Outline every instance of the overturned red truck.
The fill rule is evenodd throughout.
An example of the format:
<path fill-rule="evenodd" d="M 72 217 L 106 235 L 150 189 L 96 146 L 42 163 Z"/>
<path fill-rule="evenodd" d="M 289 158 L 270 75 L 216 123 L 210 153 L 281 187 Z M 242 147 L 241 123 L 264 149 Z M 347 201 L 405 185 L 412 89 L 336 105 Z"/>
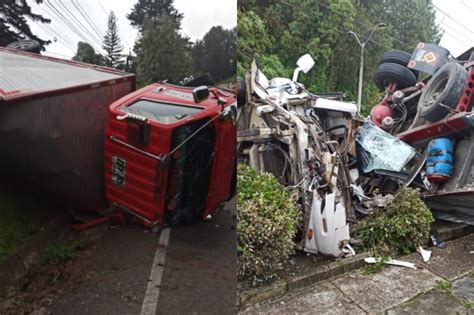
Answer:
<path fill-rule="evenodd" d="M 413 147 L 419 157 L 419 167 L 414 167 L 406 177 L 412 185 L 420 188 L 427 204 L 439 218 L 474 224 L 474 169 L 473 165 L 474 157 L 474 116 L 472 109 L 474 102 L 474 48 L 470 49 L 454 59 L 447 49 L 433 44 L 419 43 L 412 54 L 400 51 L 388 51 L 382 56 L 375 74 L 375 82 L 384 94 L 382 101 L 372 109 L 371 120 L 380 127 Z M 378 176 L 384 181 L 390 181 L 390 177 Z"/>
<path fill-rule="evenodd" d="M 236 99 L 232 91 L 204 86 L 197 88 L 158 83 L 135 91 L 135 75 L 120 71 L 77 62 L 58 59 L 7 48 L 0 48 L 0 131 L 3 143 L 0 157 L 3 179 L 16 183 L 26 190 L 43 192 L 63 200 L 71 209 L 92 210 L 103 215 L 100 219 L 75 226 L 80 229 L 106 221 L 110 218 L 130 218 L 156 230 L 164 226 L 192 222 L 213 212 L 233 194 L 235 185 Z"/>

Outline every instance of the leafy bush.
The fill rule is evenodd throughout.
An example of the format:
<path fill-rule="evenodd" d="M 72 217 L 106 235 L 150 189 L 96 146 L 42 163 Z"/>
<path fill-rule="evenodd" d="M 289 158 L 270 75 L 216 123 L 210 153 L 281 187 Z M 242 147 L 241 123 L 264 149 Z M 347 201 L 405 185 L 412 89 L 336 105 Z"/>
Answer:
<path fill-rule="evenodd" d="M 377 254 L 388 254 L 396 252 L 403 254 L 411 252 L 419 245 L 423 245 L 428 241 L 431 224 L 434 220 L 431 212 L 420 198 L 417 190 L 403 186 L 399 191 L 392 202 L 387 207 L 376 209 L 373 214 L 358 222 L 354 227 L 352 233 L 354 237 L 362 241 L 366 250 L 370 250 Z"/>
<path fill-rule="evenodd" d="M 238 243 L 237 247 L 238 257 L 238 278 L 248 278 L 254 285 L 265 280 L 275 277 L 277 271 L 283 268 L 283 264 L 292 253 L 294 244 L 292 240 L 296 232 L 299 213 L 294 197 L 278 182 L 274 176 L 268 173 L 259 173 L 255 170 L 245 165 L 238 165 L 238 193 L 237 198 L 238 220 Z"/>

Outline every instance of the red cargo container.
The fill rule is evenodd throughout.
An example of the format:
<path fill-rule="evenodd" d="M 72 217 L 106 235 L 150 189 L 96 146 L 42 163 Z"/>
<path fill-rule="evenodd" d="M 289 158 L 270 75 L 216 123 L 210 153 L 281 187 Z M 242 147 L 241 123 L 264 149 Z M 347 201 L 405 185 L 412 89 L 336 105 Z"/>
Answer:
<path fill-rule="evenodd" d="M 54 193 L 73 207 L 85 209 L 98 209 L 106 206 L 103 173 L 103 133 L 108 107 L 111 103 L 135 90 L 135 76 L 121 71 L 4 48 L 0 48 L 0 124 L 1 145 L 0 158 L 2 179 L 17 180 L 24 184 L 25 189 Z"/>
<path fill-rule="evenodd" d="M 232 109 L 236 106 L 235 94 L 211 88 L 211 97 L 200 103 L 196 103 L 193 98 L 193 89 L 165 84 L 152 84 L 113 103 L 110 108 L 105 134 L 105 175 L 107 196 L 110 203 L 123 210 L 134 215 L 139 221 L 147 226 L 175 225 L 181 223 L 189 223 L 206 216 L 231 196 L 235 182 L 236 127 Z"/>

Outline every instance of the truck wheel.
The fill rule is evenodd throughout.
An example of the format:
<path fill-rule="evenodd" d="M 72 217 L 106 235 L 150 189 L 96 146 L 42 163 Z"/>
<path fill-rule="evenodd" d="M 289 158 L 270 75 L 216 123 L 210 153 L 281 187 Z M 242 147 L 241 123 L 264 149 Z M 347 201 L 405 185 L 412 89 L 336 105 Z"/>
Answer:
<path fill-rule="evenodd" d="M 404 51 L 398 50 L 389 50 L 384 53 L 381 57 L 379 64 L 386 63 L 393 63 L 401 65 L 407 67 L 408 64 L 411 58 L 410 54 Z M 419 71 L 413 69 L 408 69 L 418 78 Z"/>
<path fill-rule="evenodd" d="M 464 91 L 467 84 L 467 71 L 460 65 L 454 62 L 450 62 L 439 69 L 434 75 L 423 90 L 418 103 L 418 110 L 421 117 L 432 122 L 438 121 L 447 115 L 448 110 L 445 106 L 454 109 L 458 103 Z"/>
<path fill-rule="evenodd" d="M 246 84 L 244 80 L 240 78 L 237 78 L 237 107 L 240 107 L 245 105 L 246 103 Z"/>
<path fill-rule="evenodd" d="M 11 48 L 34 53 L 40 53 L 42 48 L 41 45 L 38 41 L 32 40 L 22 40 L 14 42 L 13 42 L 8 45 L 7 44 L 7 48 Z"/>
<path fill-rule="evenodd" d="M 203 85 L 208 86 L 213 84 L 213 79 L 210 73 L 207 73 L 203 75 L 197 77 L 185 84 L 184 85 L 184 86 L 191 87 L 196 87 L 201 86 Z"/>
<path fill-rule="evenodd" d="M 418 82 L 415 76 L 407 67 L 394 63 L 383 63 L 378 66 L 375 72 L 374 78 L 374 82 L 377 87 L 383 92 L 390 83 L 394 83 L 397 85 L 397 89 L 402 89 L 408 87 L 413 86 Z"/>

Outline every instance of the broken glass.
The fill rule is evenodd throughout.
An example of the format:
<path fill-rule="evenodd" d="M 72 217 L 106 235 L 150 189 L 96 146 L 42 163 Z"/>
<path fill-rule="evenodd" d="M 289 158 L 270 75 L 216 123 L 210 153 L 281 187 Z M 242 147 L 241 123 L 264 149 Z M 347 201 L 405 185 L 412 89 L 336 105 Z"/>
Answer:
<path fill-rule="evenodd" d="M 377 170 L 381 170 L 397 172 L 401 172 L 405 165 L 415 156 L 415 151 L 412 147 L 376 126 L 371 121 L 367 121 L 363 126 L 356 139 L 357 157 L 359 168 L 363 173 L 366 173 Z"/>

